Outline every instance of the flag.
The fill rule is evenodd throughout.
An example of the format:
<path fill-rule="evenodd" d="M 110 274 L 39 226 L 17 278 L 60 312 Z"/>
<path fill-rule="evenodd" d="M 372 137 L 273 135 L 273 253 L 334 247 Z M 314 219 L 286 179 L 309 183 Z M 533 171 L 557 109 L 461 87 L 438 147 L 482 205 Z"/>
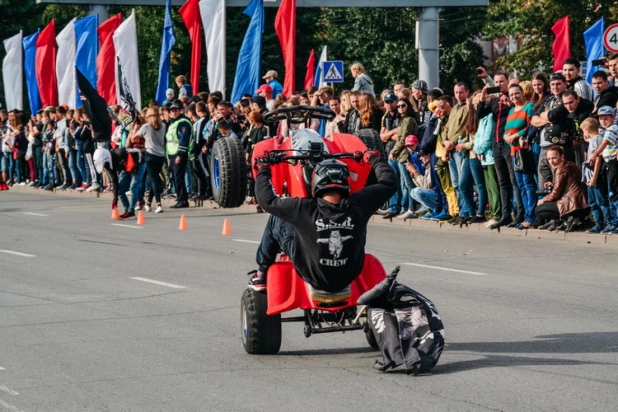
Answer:
<path fill-rule="evenodd" d="M 113 39 L 117 62 L 115 71 L 116 91 L 119 103 L 123 107 L 133 104 L 136 110 L 141 111 L 141 89 L 139 73 L 138 56 L 138 49 L 136 29 L 136 21 L 135 10 L 133 10 L 130 16 L 117 28 L 113 34 Z"/>
<path fill-rule="evenodd" d="M 79 69 L 75 67 L 80 98 L 82 102 L 84 110 L 90 119 L 93 131 L 93 137 L 95 141 L 100 142 L 110 141 L 112 130 L 111 118 L 109 117 L 106 100 L 100 96 L 85 75 L 83 75 Z"/>
<path fill-rule="evenodd" d="M 323 46 L 317 66 L 316 71 L 314 82 L 314 86 L 320 88 L 326 86 L 326 82 L 324 81 L 323 64 L 327 59 L 327 46 Z"/>
<path fill-rule="evenodd" d="M 39 35 L 36 44 L 36 59 L 35 63 L 37 82 L 39 87 L 39 91 L 43 107 L 50 106 L 58 106 L 58 92 L 56 74 L 56 55 L 57 51 L 56 40 L 55 20 L 52 20 L 43 30 Z"/>
<path fill-rule="evenodd" d="M 307 69 L 303 87 L 305 89 L 309 89 L 309 88 L 314 86 L 315 66 L 315 53 L 313 49 L 312 48 L 307 65 Z"/>
<path fill-rule="evenodd" d="M 275 29 L 281 45 L 285 70 L 286 73 L 283 88 L 283 92 L 284 96 L 289 97 L 295 89 L 296 43 L 296 0 L 283 0 L 277 13 L 275 21 Z"/>
<path fill-rule="evenodd" d="M 226 49 L 225 45 L 226 39 L 226 13 L 225 0 L 203 0 L 199 3 L 202 22 L 204 28 L 207 56 L 207 71 L 209 91 L 220 91 L 225 99 L 226 65 Z"/>
<path fill-rule="evenodd" d="M 171 15 L 171 0 L 166 0 L 166 7 L 163 30 L 163 34 L 162 47 L 160 56 L 158 80 L 157 86 L 156 99 L 159 104 L 163 104 L 166 99 L 166 90 L 168 89 L 171 72 L 171 53 L 175 40 Z"/>
<path fill-rule="evenodd" d="M 198 93 L 199 89 L 200 71 L 201 67 L 202 47 L 201 27 L 200 19 L 199 0 L 189 0 L 178 10 L 187 28 L 192 44 L 191 67 L 191 83 L 194 95 Z"/>
<path fill-rule="evenodd" d="M 94 14 L 83 18 L 78 19 L 74 22 L 76 42 L 76 48 L 75 67 L 79 70 L 95 89 L 97 88 L 97 55 L 99 43 L 97 30 L 98 24 L 98 15 Z M 79 95 L 77 95 L 76 107 L 81 107 L 82 103 Z"/>
<path fill-rule="evenodd" d="M 105 99 L 109 105 L 113 105 L 117 104 L 117 95 L 115 75 L 116 65 L 116 55 L 113 38 L 113 34 L 122 22 L 122 14 L 120 13 L 104 21 L 98 28 L 98 33 L 101 45 L 101 48 L 98 54 L 96 63 L 97 71 L 97 89 L 101 97 Z"/>
<path fill-rule="evenodd" d="M 8 110 L 15 110 L 13 109 L 23 110 L 23 56 L 22 41 L 23 35 L 21 31 L 19 33 L 3 41 L 6 53 L 2 63 L 2 72 L 6 105 Z"/>
<path fill-rule="evenodd" d="M 264 9 L 263 0 L 252 0 L 244 11 L 251 19 L 240 50 L 232 92 L 232 103 L 240 101 L 243 94 L 249 94 L 253 95 L 258 88 L 260 83 L 260 68 L 262 49 L 262 37 L 264 30 Z"/>
<path fill-rule="evenodd" d="M 30 108 L 30 112 L 34 114 L 41 109 L 41 104 L 35 66 L 36 56 L 36 44 L 40 30 L 39 28 L 35 33 L 25 37 L 23 40 L 24 58 L 24 65 L 26 77 L 26 83 Z"/>
<path fill-rule="evenodd" d="M 597 66 L 593 67 L 592 62 L 594 60 L 599 59 L 605 56 L 605 49 L 603 41 L 604 31 L 604 17 L 600 19 L 583 33 L 585 42 L 587 61 L 587 70 L 586 81 L 591 84 L 592 78 L 594 72 L 601 69 Z"/>
<path fill-rule="evenodd" d="M 66 104 L 71 108 L 75 108 L 77 91 L 75 66 L 76 52 L 76 39 L 74 26 L 75 18 L 69 22 L 56 38 L 57 47 L 58 45 L 56 60 L 56 72 L 58 88 L 58 100 L 60 104 Z"/>
<path fill-rule="evenodd" d="M 564 60 L 568 59 L 571 55 L 570 44 L 570 29 L 569 16 L 567 15 L 556 22 L 552 28 L 552 32 L 554 33 L 555 37 L 552 48 L 554 59 L 554 66 L 553 68 L 554 72 L 562 70 Z"/>

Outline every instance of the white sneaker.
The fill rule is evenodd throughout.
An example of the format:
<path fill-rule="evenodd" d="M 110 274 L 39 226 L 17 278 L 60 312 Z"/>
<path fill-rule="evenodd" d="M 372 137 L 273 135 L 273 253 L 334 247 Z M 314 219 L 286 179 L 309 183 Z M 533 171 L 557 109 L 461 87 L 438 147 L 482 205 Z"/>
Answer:
<path fill-rule="evenodd" d="M 86 189 L 87 192 L 91 192 L 99 190 L 101 186 L 97 183 L 93 183 L 88 189 Z"/>
<path fill-rule="evenodd" d="M 397 219 L 399 219 L 403 220 L 415 218 L 417 217 L 415 212 L 411 210 L 409 210 L 397 216 Z"/>
<path fill-rule="evenodd" d="M 17 185 L 21 186 L 26 186 L 26 183 L 24 182 L 22 182 Z"/>
<path fill-rule="evenodd" d="M 490 220 L 483 225 L 486 227 L 488 227 L 498 222 L 496 221 L 498 220 L 492 219 Z"/>
<path fill-rule="evenodd" d="M 163 211 L 163 209 L 161 205 L 158 205 L 154 213 L 162 213 Z"/>
<path fill-rule="evenodd" d="M 144 209 L 146 212 L 150 212 L 151 210 L 151 206 L 147 204 L 146 204 L 144 208 Z"/>
<path fill-rule="evenodd" d="M 137 203 L 135 207 L 135 210 L 141 210 L 142 208 L 141 204 L 139 203 Z"/>

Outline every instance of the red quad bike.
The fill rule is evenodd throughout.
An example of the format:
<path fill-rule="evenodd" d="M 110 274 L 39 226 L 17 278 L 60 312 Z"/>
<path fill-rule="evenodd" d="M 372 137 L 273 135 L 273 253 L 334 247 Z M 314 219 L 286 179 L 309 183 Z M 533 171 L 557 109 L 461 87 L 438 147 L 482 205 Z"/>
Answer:
<path fill-rule="evenodd" d="M 300 278 L 288 257 L 283 255 L 268 269 L 266 291 L 258 292 L 249 287 L 244 291 L 241 301 L 241 316 L 242 338 L 245 351 L 250 354 L 276 354 L 281 348 L 282 322 L 303 322 L 305 337 L 319 333 L 340 332 L 363 330 L 370 346 L 378 350 L 378 345 L 368 325 L 364 308 L 357 310 L 357 299 L 387 276 L 381 263 L 374 256 L 367 254 L 361 274 L 345 289 L 336 293 L 331 293 L 314 289 Z M 353 135 L 335 133 L 331 139 L 322 138 L 313 130 L 307 128 L 292 131 L 292 136 L 284 139 L 268 139 L 257 144 L 253 151 L 253 165 L 258 157 L 266 157 L 271 165 L 273 185 L 277 194 L 298 197 L 310 197 L 311 179 L 314 166 L 324 159 L 337 159 L 346 163 L 350 171 L 350 188 L 352 193 L 363 188 L 371 170 L 371 166 L 361 161 L 362 155 L 367 149 L 361 140 Z M 266 115 L 266 120 L 285 120 L 290 124 L 309 123 L 311 118 L 331 120 L 335 115 L 331 110 L 307 106 L 297 106 L 273 111 Z M 304 316 L 282 317 L 282 314 L 296 309 L 304 310 Z"/>

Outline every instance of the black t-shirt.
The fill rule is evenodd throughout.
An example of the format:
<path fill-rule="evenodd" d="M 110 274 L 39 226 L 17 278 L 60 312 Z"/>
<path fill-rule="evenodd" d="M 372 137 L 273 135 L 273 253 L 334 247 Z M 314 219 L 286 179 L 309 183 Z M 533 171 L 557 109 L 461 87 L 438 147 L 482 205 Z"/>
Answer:
<path fill-rule="evenodd" d="M 294 250 L 293 262 L 299 275 L 307 282 L 316 288 L 331 292 L 337 292 L 349 285 L 362 271 L 365 255 L 366 229 L 368 221 L 378 208 L 395 194 L 399 183 L 391 167 L 383 158 L 375 156 L 370 159 L 378 181 L 374 184 L 352 194 L 337 205 L 327 202 L 320 198 L 310 198 L 278 197 L 272 188 L 270 167 L 266 166 L 261 167 L 256 180 L 256 199 L 263 209 L 275 216 L 293 225 L 295 229 Z"/>

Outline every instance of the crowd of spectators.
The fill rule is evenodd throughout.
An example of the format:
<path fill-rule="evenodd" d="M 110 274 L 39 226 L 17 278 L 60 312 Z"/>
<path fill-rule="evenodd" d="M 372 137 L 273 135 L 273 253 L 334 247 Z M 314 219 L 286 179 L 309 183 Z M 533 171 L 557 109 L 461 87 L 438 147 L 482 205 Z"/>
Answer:
<path fill-rule="evenodd" d="M 398 192 L 383 209 L 383 218 L 438 220 L 460 225 L 480 222 L 493 229 L 505 226 L 522 229 L 575 230 L 587 227 L 590 233 L 618 233 L 618 128 L 616 120 L 618 53 L 606 59 L 606 69 L 594 73 L 590 85 L 580 75 L 580 62 L 574 59 L 565 60 L 562 71 L 547 75 L 537 71 L 525 82 L 500 70 L 491 76 L 480 66 L 476 72 L 486 86 L 474 92 L 464 80 L 447 89 L 431 88 L 421 79 L 408 86 L 401 81 L 377 95 L 371 78 L 359 62 L 350 66 L 355 88 L 335 94 L 332 87 L 311 88 L 284 97 L 277 73 L 270 69 L 254 95 L 245 95 L 235 105 L 225 100 L 220 92 L 193 94 L 184 76 L 177 77 L 178 99 L 171 88 L 163 105 L 152 101 L 133 122 L 123 124 L 120 106 L 109 108 L 115 126 L 110 149 L 124 148 L 140 153 L 130 171 L 125 166 L 119 176 L 120 199 L 126 208 L 122 218 L 131 218 L 138 209 L 162 211 L 161 197 L 176 198 L 175 208 L 188 207 L 188 201 L 212 198 L 207 158 L 217 138 L 233 136 L 239 139 L 249 163 L 253 146 L 265 138 L 286 138 L 294 128 L 310 127 L 328 139 L 333 133 L 372 134 L 381 141 L 383 150 L 401 183 Z M 45 108 L 28 119 L 21 111 L 0 112 L 2 144 L 0 190 L 14 184 L 50 190 L 110 191 L 111 180 L 94 166 L 93 157 L 96 146 L 88 116 L 82 109 L 69 110 L 65 105 Z M 331 121 L 313 119 L 309 124 L 265 123 L 264 114 L 279 107 L 309 105 L 330 108 L 337 116 Z M 246 202 L 255 203 L 249 186 Z"/>

